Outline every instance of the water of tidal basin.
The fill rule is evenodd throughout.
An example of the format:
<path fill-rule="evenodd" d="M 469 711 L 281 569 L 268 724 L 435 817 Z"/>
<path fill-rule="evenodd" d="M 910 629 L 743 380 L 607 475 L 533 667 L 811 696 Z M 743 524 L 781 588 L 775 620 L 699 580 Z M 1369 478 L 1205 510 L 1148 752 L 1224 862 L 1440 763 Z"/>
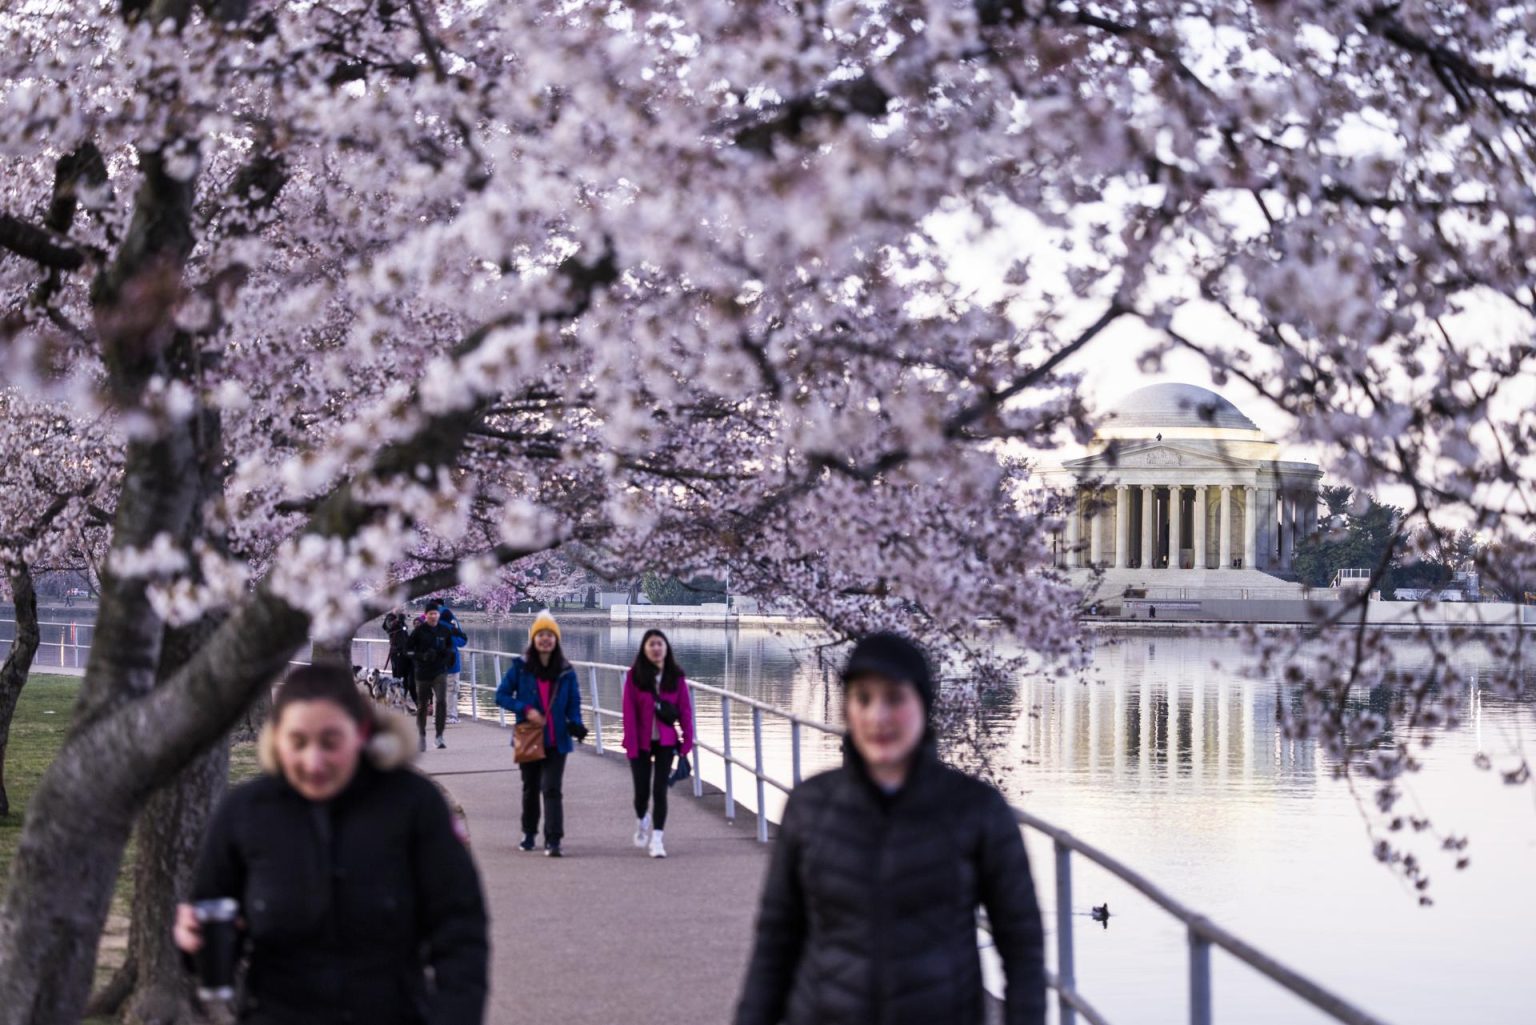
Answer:
<path fill-rule="evenodd" d="M 1529 1023 L 1536 1013 L 1536 788 L 1506 786 L 1472 763 L 1479 750 L 1505 765 L 1515 744 L 1536 741 L 1536 708 L 1470 694 L 1461 726 L 1441 734 L 1422 757 L 1426 769 L 1409 781 L 1405 811 L 1430 814 L 1439 830 L 1470 837 L 1471 867 L 1458 874 L 1427 836 L 1416 848 L 1428 862 L 1435 906 L 1422 909 L 1402 882 L 1374 861 L 1359 808 L 1313 743 L 1285 740 L 1274 720 L 1278 683 L 1244 678 L 1242 649 L 1234 640 L 1133 634 L 1100 638 L 1091 673 L 1078 680 L 1031 679 L 983 712 L 1001 743 L 998 775 L 1009 798 L 1121 859 L 1186 904 L 1381 1018 L 1399 1025 Z M 1116 1025 L 1160 1025 L 1187 1021 L 1186 938 L 1173 920 L 1093 866 L 1075 858 L 1077 971 L 1080 987 Z M 668 631 L 688 675 L 827 722 L 839 719 L 838 690 L 818 664 L 809 634 L 675 627 Z M 1298 1025 L 1329 1020 L 1219 951 L 1213 958 L 1216 1021 L 1254 1025 Z M 565 646 L 572 659 L 628 663 L 645 628 L 571 621 L 564 626 Z M 1055 910 L 1050 844 L 1027 838 L 1049 933 Z M 473 645 L 516 649 L 526 642 L 526 625 L 473 630 Z M 788 779 L 788 735 L 770 721 L 764 745 L 776 775 Z M 834 746 L 806 739 L 806 771 L 835 761 Z M 733 732 L 737 753 L 752 756 L 750 721 L 738 711 Z M 1114 914 L 1107 930 L 1085 916 L 1091 905 L 1108 901 Z M 617 682 L 599 681 L 604 706 L 617 707 Z M 1479 645 L 1462 649 L 1469 667 L 1489 658 Z M 705 755 L 705 778 L 719 782 L 719 761 Z M 753 787 L 738 776 L 736 794 L 750 803 Z M 668 838 L 684 854 L 687 837 Z"/>

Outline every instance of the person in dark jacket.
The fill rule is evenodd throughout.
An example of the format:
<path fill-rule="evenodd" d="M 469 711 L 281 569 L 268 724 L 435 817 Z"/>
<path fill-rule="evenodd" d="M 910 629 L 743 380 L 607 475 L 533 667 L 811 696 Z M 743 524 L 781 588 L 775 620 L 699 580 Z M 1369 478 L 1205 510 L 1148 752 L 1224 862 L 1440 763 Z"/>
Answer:
<path fill-rule="evenodd" d="M 1003 1020 L 1009 1025 L 1042 1025 L 1046 1009 L 1042 926 L 1030 868 L 1018 826 L 999 791 L 940 763 L 930 725 L 935 690 L 926 657 L 912 642 L 893 634 L 874 634 L 856 644 L 845 669 L 846 765 L 807 780 L 791 793 L 763 889 L 754 949 L 734 1020 L 738 1025 L 978 1025 L 984 1020 L 984 995 L 976 932 L 978 907 L 985 907 L 1007 980 Z"/>
<path fill-rule="evenodd" d="M 381 626 L 389 641 L 389 652 L 385 668 L 394 676 L 400 678 L 406 695 L 413 704 L 416 700 L 414 662 L 409 653 L 410 631 L 407 617 L 403 609 L 398 608 L 385 615 Z"/>
<path fill-rule="evenodd" d="M 447 707 L 447 675 L 458 656 L 457 650 L 465 636 L 456 624 L 441 622 L 439 606 L 429 603 L 421 623 L 417 625 L 410 637 L 409 650 L 415 665 L 418 688 L 417 705 L 418 750 L 426 751 L 426 719 L 429 699 L 435 702 L 435 728 L 437 749 L 446 748 L 444 736 Z"/>
<path fill-rule="evenodd" d="M 257 748 L 265 775 L 232 789 L 214 815 L 196 869 L 190 899 L 237 899 L 248 967 L 237 1013 L 245 1025 L 478 1025 L 483 1021 L 488 969 L 487 919 L 478 872 L 435 784 L 405 767 L 411 738 L 409 721 L 365 700 L 345 671 L 325 665 L 294 668 L 280 688 Z M 174 938 L 182 951 L 193 955 L 203 942 L 191 904 L 179 906 Z"/>
<path fill-rule="evenodd" d="M 522 784 L 521 851 L 533 852 L 543 810 L 545 853 L 551 857 L 563 857 L 564 820 L 563 813 L 563 774 L 574 742 L 585 738 L 587 731 L 582 721 L 579 677 L 560 649 L 560 627 L 551 614 L 542 611 L 530 627 L 530 645 L 523 656 L 515 657 L 499 684 L 495 697 L 498 706 L 516 713 L 516 721 L 545 726 L 545 759 L 520 764 Z"/>

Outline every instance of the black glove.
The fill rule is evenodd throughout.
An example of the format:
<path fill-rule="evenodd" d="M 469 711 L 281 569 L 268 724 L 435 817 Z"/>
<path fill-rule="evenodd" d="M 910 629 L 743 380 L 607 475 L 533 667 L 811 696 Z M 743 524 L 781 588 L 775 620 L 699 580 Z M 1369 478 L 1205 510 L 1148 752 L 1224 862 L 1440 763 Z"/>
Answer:
<path fill-rule="evenodd" d="M 582 723 L 576 722 L 568 722 L 568 732 L 573 739 L 579 743 L 584 741 L 588 735 L 589 731 Z"/>

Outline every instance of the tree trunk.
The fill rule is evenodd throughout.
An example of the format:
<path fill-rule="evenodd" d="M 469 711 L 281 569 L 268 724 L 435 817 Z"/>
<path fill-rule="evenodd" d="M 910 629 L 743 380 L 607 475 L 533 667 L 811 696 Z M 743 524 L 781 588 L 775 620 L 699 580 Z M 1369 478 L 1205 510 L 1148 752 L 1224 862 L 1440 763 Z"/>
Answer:
<path fill-rule="evenodd" d="M 103 767 L 86 772 L 82 765 L 77 772 L 48 772 L 30 804 L 22 844 L 12 870 L 0 932 L 0 1019 L 2 1025 L 77 1025 L 92 983 L 101 928 L 107 916 L 124 849 L 133 821 L 133 809 L 125 804 L 95 800 L 93 775 Z"/>
<path fill-rule="evenodd" d="M 272 705 L 271 687 L 263 687 L 250 702 L 239 722 L 231 733 L 232 742 L 254 742 L 259 738 L 260 730 L 269 717 Z"/>
<path fill-rule="evenodd" d="M 138 818 L 134 872 L 134 907 L 129 940 L 129 955 L 137 967 L 134 989 L 126 1002 L 122 1020 L 129 1025 L 182 1025 L 207 1021 L 195 1000 L 193 976 L 184 969 L 180 953 L 172 941 L 176 904 L 186 900 L 200 847 L 212 810 L 226 789 L 230 749 L 226 739 L 198 758 L 178 775 L 174 782 L 153 795 Z"/>
<path fill-rule="evenodd" d="M 134 989 L 137 977 L 137 965 L 129 956 L 104 987 L 91 997 L 84 1013 L 86 1018 L 116 1018 L 121 1008 Z"/>
<path fill-rule="evenodd" d="M 148 601 L 145 579 L 106 573 L 95 635 L 77 700 L 71 730 L 34 794 L 0 917 L 0 1024 L 71 1025 L 78 1022 L 90 995 L 100 934 L 108 913 L 125 846 L 136 814 L 147 797 L 174 772 L 155 778 L 134 779 L 135 755 L 154 748 L 153 732 L 171 726 L 146 716 L 159 674 L 165 628 Z M 160 531 L 181 535 L 191 519 L 198 493 L 196 447 L 190 431 L 185 428 L 129 443 L 114 529 L 114 547 L 147 548 Z M 188 763 L 198 751 L 185 752 Z"/>
<path fill-rule="evenodd" d="M 10 808 L 5 783 L 5 761 L 11 724 L 21 692 L 27 681 L 40 641 L 37 600 L 30 568 L 26 563 L 18 560 L 10 570 L 9 579 L 15 607 L 16 637 L 0 671 L 0 817 L 9 816 Z"/>
<path fill-rule="evenodd" d="M 195 999 L 194 984 L 171 937 L 177 904 L 187 899 L 201 843 L 213 811 L 226 789 L 229 765 L 229 741 L 227 735 L 180 772 L 172 782 L 152 795 L 137 820 L 133 910 L 127 958 L 135 965 L 134 989 L 126 998 L 122 1020 L 128 1025 L 187 1025 L 208 1021 Z M 209 618 L 184 629 L 167 631 L 160 670 L 162 681 L 181 669 L 213 633 L 219 623 Z"/>
<path fill-rule="evenodd" d="M 76 723 L 29 804 L 27 821 L 0 912 L 0 1025 L 77 1025 L 89 997 L 100 933 L 107 916 L 124 848 L 136 815 L 153 793 L 238 723 L 243 706 L 277 675 L 304 638 L 309 619 L 279 600 L 263 595 L 251 600 L 203 646 L 176 679 L 115 713 Z"/>
<path fill-rule="evenodd" d="M 312 645 L 311 659 L 314 664 L 332 664 L 342 666 L 350 670 L 352 665 L 352 639 L 349 635 L 346 639 L 326 641 L 315 641 Z"/>

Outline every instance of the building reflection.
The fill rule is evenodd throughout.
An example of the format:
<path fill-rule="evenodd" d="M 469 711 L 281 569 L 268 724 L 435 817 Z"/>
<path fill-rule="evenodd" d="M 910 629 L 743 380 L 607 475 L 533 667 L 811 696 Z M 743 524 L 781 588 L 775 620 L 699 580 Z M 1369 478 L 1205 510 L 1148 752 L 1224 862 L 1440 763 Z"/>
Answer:
<path fill-rule="evenodd" d="M 987 695 L 976 711 L 992 743 L 986 770 L 1016 796 L 1035 788 L 1043 775 L 1112 787 L 1179 793 L 1238 787 L 1255 793 L 1310 792 L 1330 771 L 1315 742 L 1285 736 L 1277 711 L 1296 699 L 1277 683 L 1244 674 L 1251 659 L 1238 639 L 1147 634 L 1103 636 L 1086 673 L 1073 679 L 1042 673 L 1024 674 L 1017 686 Z M 838 651 L 823 649 L 825 638 L 812 632 L 671 625 L 663 626 L 689 678 L 756 699 L 805 719 L 836 724 L 841 721 L 841 690 L 835 675 Z M 633 659 L 646 626 L 573 621 L 565 629 L 567 655 L 574 659 L 626 665 Z M 1462 728 L 1481 731 L 1485 705 L 1496 709 L 1502 701 L 1485 693 L 1494 656 L 1480 644 L 1468 644 L 1457 652 L 1463 668 L 1476 673 L 1463 698 Z M 788 763 L 791 736 L 784 720 L 769 719 L 764 725 L 764 758 L 778 772 Z M 806 737 L 805 770 L 836 763 L 840 755 L 834 738 Z M 497 643 L 514 651 L 526 642 L 526 626 L 473 631 L 476 644 Z M 750 709 L 740 703 L 731 710 L 738 753 L 752 750 Z M 1360 705 L 1391 717 L 1392 693 L 1386 686 L 1360 693 Z M 620 673 L 597 677 L 604 708 L 618 709 Z M 702 699 L 701 729 L 718 730 L 718 702 Z M 972 751 L 951 751 L 957 762 L 973 765 Z M 1404 663 L 1419 657 L 1411 644 L 1399 653 Z"/>
<path fill-rule="evenodd" d="M 1135 639 L 1101 649 L 1087 675 L 1071 681 L 1033 677 L 1022 682 L 1018 704 L 1030 712 L 1017 718 L 1016 739 L 1040 771 L 1082 774 L 1092 779 L 1165 783 L 1168 787 L 1194 787 L 1238 781 L 1248 784 L 1268 780 L 1284 786 L 1311 786 L 1317 777 L 1315 742 L 1286 737 L 1277 717 L 1276 688 L 1239 675 L 1234 665 L 1214 666 L 1206 646 L 1183 639 L 1171 644 Z"/>

